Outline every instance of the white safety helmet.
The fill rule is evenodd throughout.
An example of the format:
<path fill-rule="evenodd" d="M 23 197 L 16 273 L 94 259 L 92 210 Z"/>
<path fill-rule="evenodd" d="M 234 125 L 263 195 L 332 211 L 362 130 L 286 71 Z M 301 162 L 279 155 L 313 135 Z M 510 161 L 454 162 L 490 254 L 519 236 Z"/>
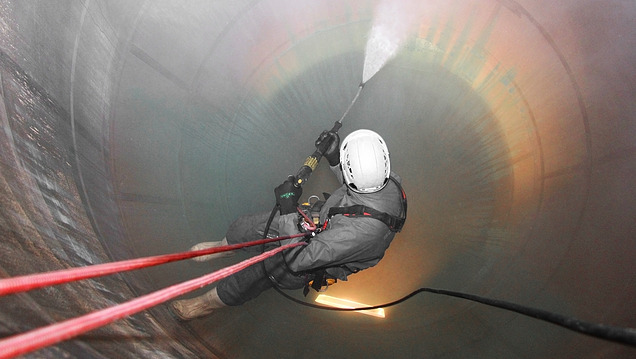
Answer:
<path fill-rule="evenodd" d="M 370 130 L 362 129 L 353 132 L 347 136 L 341 144 L 340 153 L 340 159 L 344 180 L 348 187 L 355 192 L 362 193 L 372 193 L 381 190 L 386 184 L 390 175 L 390 165 L 389 152 L 385 142 L 380 135 Z"/>

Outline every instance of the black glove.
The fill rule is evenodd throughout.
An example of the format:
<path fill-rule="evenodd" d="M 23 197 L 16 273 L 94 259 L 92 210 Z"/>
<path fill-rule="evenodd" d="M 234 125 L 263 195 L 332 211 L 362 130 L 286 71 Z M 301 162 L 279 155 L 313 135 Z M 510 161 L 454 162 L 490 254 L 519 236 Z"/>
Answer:
<path fill-rule="evenodd" d="M 340 156 L 339 145 L 340 140 L 338 134 L 334 132 L 328 131 L 323 131 L 316 141 L 315 144 L 317 151 L 321 153 L 329 162 L 330 166 L 334 166 L 338 165 L 340 161 Z"/>
<path fill-rule="evenodd" d="M 274 190 L 276 198 L 276 202 L 280 209 L 280 214 L 283 215 L 295 212 L 297 211 L 298 203 L 299 199 L 302 194 L 302 188 L 294 186 L 294 177 L 290 176 L 287 180 L 277 187 Z"/>

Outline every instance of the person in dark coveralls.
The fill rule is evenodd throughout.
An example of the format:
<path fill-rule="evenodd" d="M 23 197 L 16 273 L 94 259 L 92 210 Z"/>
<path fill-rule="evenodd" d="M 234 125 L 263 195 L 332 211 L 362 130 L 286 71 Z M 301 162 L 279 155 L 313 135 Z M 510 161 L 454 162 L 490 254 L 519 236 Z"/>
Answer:
<path fill-rule="evenodd" d="M 401 178 L 391 171 L 389 153 L 386 143 L 378 133 L 363 129 L 350 133 L 341 144 L 337 133 L 324 131 L 316 141 L 316 149 L 328 160 L 331 169 L 343 184 L 327 198 L 320 211 L 320 224 L 327 222 L 325 229 L 309 239 L 307 245 L 293 248 L 265 260 L 263 264 L 255 264 L 235 274 L 218 281 L 215 288 L 198 297 L 173 301 L 170 305 L 174 314 L 184 321 L 207 315 L 222 307 L 242 305 L 275 285 L 284 289 L 305 289 L 311 280 L 321 284 L 327 279 L 346 280 L 349 275 L 377 264 L 406 220 L 406 197 L 401 187 Z M 273 219 L 268 233 L 269 237 L 289 235 L 299 233 L 299 214 L 296 207 L 303 190 L 288 179 L 275 189 L 276 200 L 280 210 Z M 216 242 L 201 242 L 190 249 L 196 250 L 262 239 L 269 213 L 239 217 L 229 228 L 224 239 Z M 232 255 L 231 251 L 193 258 L 202 261 Z M 308 239 L 301 237 L 282 241 L 281 245 Z M 259 253 L 263 250 L 260 246 L 247 248 Z M 267 250 L 279 244 L 268 244 Z"/>

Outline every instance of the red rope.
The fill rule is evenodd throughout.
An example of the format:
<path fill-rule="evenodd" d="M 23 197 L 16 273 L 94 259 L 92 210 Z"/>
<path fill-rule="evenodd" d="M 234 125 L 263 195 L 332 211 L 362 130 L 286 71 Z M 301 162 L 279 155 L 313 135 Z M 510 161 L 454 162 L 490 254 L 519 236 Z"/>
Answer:
<path fill-rule="evenodd" d="M 61 322 L 53 324 L 7 338 L 0 341 L 0 359 L 11 358 L 69 339 L 85 332 L 105 325 L 127 316 L 131 315 L 212 283 L 237 272 L 251 265 L 274 255 L 286 249 L 306 244 L 305 241 L 282 246 L 236 264 L 197 278 L 145 295 L 124 303 Z"/>
<path fill-rule="evenodd" d="M 36 274 L 0 279 L 0 296 L 21 292 L 43 287 L 96 277 L 158 265 L 180 260 L 257 245 L 288 239 L 305 236 L 304 232 L 292 235 L 260 240 L 249 242 L 206 249 L 165 255 L 154 256 L 116 262 L 100 264 L 77 268 L 68 269 Z"/>

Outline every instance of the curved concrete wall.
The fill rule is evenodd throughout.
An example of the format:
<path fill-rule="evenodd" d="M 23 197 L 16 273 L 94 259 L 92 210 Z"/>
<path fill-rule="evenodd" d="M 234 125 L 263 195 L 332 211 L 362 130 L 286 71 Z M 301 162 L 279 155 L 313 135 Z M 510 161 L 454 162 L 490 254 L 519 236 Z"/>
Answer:
<path fill-rule="evenodd" d="M 3 276 L 184 250 L 198 241 L 221 238 L 230 222 L 241 213 L 269 210 L 273 203 L 272 188 L 296 170 L 312 149 L 315 137 L 341 117 L 361 83 L 367 37 L 377 15 L 376 1 L 91 1 L 56 1 L 4 2 L 0 5 L 2 105 L 1 161 Z M 388 302 L 426 285 L 514 301 L 591 321 L 634 327 L 636 276 L 632 266 L 636 257 L 636 146 L 634 18 L 636 6 L 632 1 L 452 1 L 412 3 L 417 25 L 398 54 L 370 79 L 344 122 L 341 136 L 361 127 L 379 131 L 389 143 L 394 169 L 402 176 L 409 199 L 409 220 L 379 265 L 329 289 L 330 293 L 370 304 Z M 585 358 L 634 356 L 631 348 L 575 334 L 549 324 L 454 299 L 422 295 L 388 311 L 384 321 L 342 313 L 326 313 L 300 307 L 269 291 L 254 301 L 187 324 L 176 323 L 162 306 L 39 353 L 45 356 L 104 357 L 384 357 Z M 110 305 L 231 263 L 226 259 L 214 264 L 182 263 L 0 299 L 2 331 L 9 334 Z M 337 184 L 321 166 L 305 188 L 305 195 L 332 190 Z"/>

